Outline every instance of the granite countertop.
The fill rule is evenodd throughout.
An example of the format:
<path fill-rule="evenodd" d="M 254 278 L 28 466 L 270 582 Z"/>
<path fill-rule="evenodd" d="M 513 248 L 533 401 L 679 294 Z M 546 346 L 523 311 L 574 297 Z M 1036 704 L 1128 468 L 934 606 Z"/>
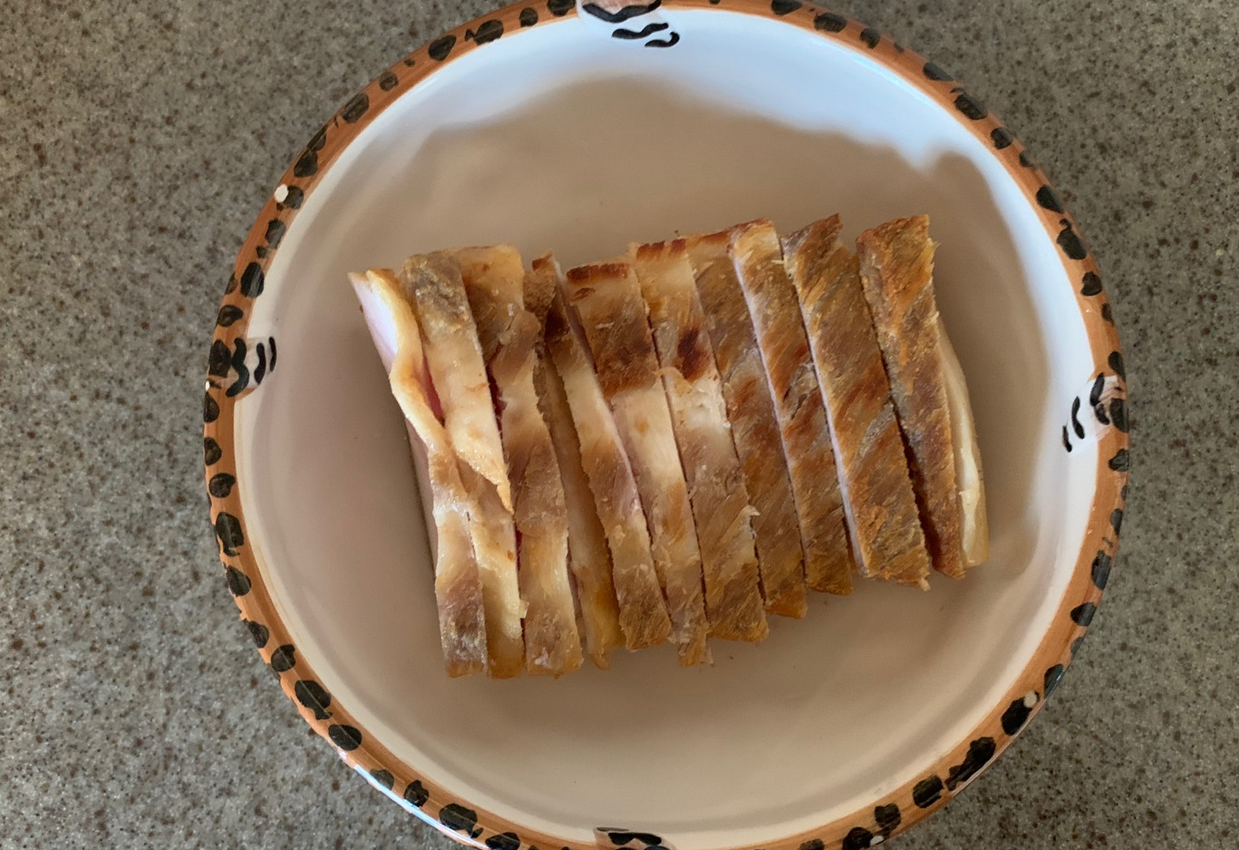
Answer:
<path fill-rule="evenodd" d="M 329 114 L 385 65 L 443 30 L 492 7 L 481 0 L 278 4 L 109 0 L 88 4 L 9 0 L 0 32 L 0 562 L 0 847 L 444 847 L 449 843 L 363 784 L 304 723 L 268 676 L 225 588 L 207 520 L 201 472 L 201 392 L 213 316 L 240 241 L 285 166 Z M 895 843 L 902 849 L 1233 846 L 1239 839 L 1238 629 L 1232 624 L 1239 591 L 1236 470 L 1239 429 L 1239 170 L 1239 6 L 1228 0 L 1022 2 L 997 13 L 976 0 L 852 0 L 837 7 L 927 54 L 969 84 L 1026 142 L 1069 202 L 1100 261 L 1124 341 L 1133 403 L 1133 484 L 1121 555 L 1088 642 L 1047 708 L 1010 751 L 958 800 Z"/>

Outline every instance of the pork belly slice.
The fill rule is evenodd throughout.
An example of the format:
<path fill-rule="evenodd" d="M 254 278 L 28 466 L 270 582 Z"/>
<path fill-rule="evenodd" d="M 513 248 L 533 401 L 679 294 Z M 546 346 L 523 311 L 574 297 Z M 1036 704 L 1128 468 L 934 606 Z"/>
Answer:
<path fill-rule="evenodd" d="M 524 305 L 537 324 L 538 338 L 535 343 L 534 384 L 555 455 L 565 501 L 571 507 L 567 514 L 569 564 L 575 584 L 579 630 L 584 637 L 587 651 L 594 664 L 601 669 L 610 668 L 610 651 L 625 644 L 619 618 L 619 607 L 612 577 L 612 563 L 606 537 L 582 461 L 580 443 L 561 379 L 555 372 L 541 331 L 558 288 L 559 276 L 552 257 L 548 255 L 534 261 L 534 267 L 524 278 Z"/>
<path fill-rule="evenodd" d="M 692 236 L 686 239 L 696 284 L 730 422 L 731 432 L 751 505 L 757 513 L 751 518 L 760 570 L 761 587 L 767 612 L 801 619 L 807 610 L 803 549 L 779 425 L 744 295 L 729 255 L 729 232 Z"/>
<path fill-rule="evenodd" d="M 842 496 L 837 477 L 827 418 L 795 289 L 785 273 L 779 238 L 771 221 L 760 220 L 737 226 L 731 230 L 730 251 L 756 333 L 777 416 L 795 502 L 805 557 L 806 582 L 811 589 L 846 595 L 852 591 L 853 560 L 849 551 Z"/>
<path fill-rule="evenodd" d="M 524 306 L 524 270 L 519 253 L 509 245 L 460 249 L 452 252 L 458 262 L 500 417 L 500 431 L 512 493 L 520 596 L 526 608 L 523 622 L 526 672 L 558 676 L 581 667 L 582 653 L 568 564 L 568 516 L 557 458 L 540 408 L 534 378 L 542 326 Z"/>
<path fill-rule="evenodd" d="M 897 418 L 909 451 L 912 479 L 934 568 L 954 578 L 962 578 L 966 564 L 963 542 L 963 511 L 954 450 L 955 442 L 944 360 L 949 345 L 942 328 L 933 289 L 934 244 L 929 236 L 927 215 L 893 220 L 864 232 L 856 241 L 864 294 L 872 312 L 883 359 L 890 380 Z"/>
<path fill-rule="evenodd" d="M 797 292 L 828 414 L 853 551 L 864 575 L 926 588 L 929 563 L 904 449 L 874 328 L 861 286 L 856 256 L 839 242 L 840 222 L 837 216 L 814 223 L 786 237 L 783 244 L 787 272 Z"/>
<path fill-rule="evenodd" d="M 553 275 L 556 279 L 556 289 L 543 325 L 552 368 L 547 370 L 548 388 L 559 380 L 579 439 L 581 462 L 610 551 L 613 583 L 619 607 L 619 623 L 628 649 L 633 650 L 666 642 L 672 627 L 651 550 L 650 534 L 632 467 L 612 415 L 603 394 L 583 335 L 571 317 L 559 282 L 560 276 L 553 259 L 547 257 L 533 262 L 534 273 Z"/>
<path fill-rule="evenodd" d="M 466 295 L 459 264 L 449 251 L 409 257 L 400 276 L 403 294 L 413 304 L 423 341 L 426 363 L 443 410 L 445 424 L 457 456 L 465 461 L 459 472 L 470 501 L 469 514 L 475 554 L 481 572 L 486 619 L 490 676 L 502 678 L 517 676 L 523 670 L 525 653 L 522 629 L 524 606 L 520 597 L 510 486 L 489 383 L 476 328 Z"/>
<path fill-rule="evenodd" d="M 417 322 L 394 274 L 384 269 L 349 275 L 374 342 L 388 374 L 390 385 L 405 417 L 432 551 L 435 595 L 446 671 L 453 678 L 487 670 L 487 643 L 482 584 L 470 532 L 469 509 L 471 502 L 460 477 L 457 457 L 446 430 L 435 410 L 435 395 L 425 363 Z"/>
<path fill-rule="evenodd" d="M 649 314 L 649 320 L 695 522 L 701 555 L 710 635 L 717 638 L 754 642 L 764 639 L 768 631 L 761 593 L 748 493 L 732 438 L 719 376 L 684 239 L 633 248 L 634 267 Z"/>
<path fill-rule="evenodd" d="M 576 313 L 593 358 L 598 380 L 631 465 L 649 527 L 654 561 L 663 589 L 672 626 L 672 639 L 679 645 L 680 663 L 685 666 L 709 662 L 701 558 L 686 482 L 678 453 L 668 405 L 658 372 L 658 363 L 639 285 L 630 263 L 619 260 L 574 268 L 566 274 L 567 301 Z"/>

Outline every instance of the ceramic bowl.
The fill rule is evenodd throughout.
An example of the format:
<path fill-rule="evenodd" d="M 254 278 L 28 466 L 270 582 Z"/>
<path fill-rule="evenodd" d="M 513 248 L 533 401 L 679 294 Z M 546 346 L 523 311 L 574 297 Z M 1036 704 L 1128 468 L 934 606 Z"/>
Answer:
<path fill-rule="evenodd" d="M 242 250 L 217 317 L 205 399 L 205 460 L 212 515 L 229 586 L 262 655 L 306 720 L 359 772 L 404 807 L 457 839 L 494 848 L 855 848 L 878 844 L 951 800 L 1009 745 L 1059 682 L 1093 616 L 1115 554 L 1128 474 L 1125 381 L 1117 336 L 1092 257 L 1059 197 L 1013 135 L 947 72 L 870 28 L 797 0 L 688 0 L 623 7 L 528 0 L 451 31 L 387 69 L 318 130 L 269 199 Z M 619 655 L 608 672 L 587 669 L 559 680 L 447 679 L 441 662 L 426 536 L 402 421 L 345 274 L 438 247 L 513 242 L 528 256 L 553 248 L 566 265 L 618 253 L 632 240 L 652 240 L 765 216 L 787 229 L 839 211 L 849 235 L 895 216 L 928 212 L 936 240 L 938 301 L 969 381 L 987 480 L 993 558 L 959 583 L 937 577 L 929 594 L 866 582 L 849 598 L 816 596 L 804 621 L 776 620 L 764 645 L 715 644 L 712 668 L 680 670 L 671 649 Z"/>

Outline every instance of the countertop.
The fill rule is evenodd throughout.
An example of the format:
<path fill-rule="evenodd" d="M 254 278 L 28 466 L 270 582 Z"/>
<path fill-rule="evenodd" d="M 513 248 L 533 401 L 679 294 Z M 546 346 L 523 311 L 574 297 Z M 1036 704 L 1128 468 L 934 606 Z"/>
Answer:
<path fill-rule="evenodd" d="M 201 468 L 201 394 L 213 317 L 240 241 L 285 167 L 329 114 L 387 64 L 446 29 L 491 8 L 487 2 L 180 2 L 102 0 L 92 4 L 6 0 L 0 4 L 0 527 L 0 847 L 449 847 L 449 843 L 362 783 L 300 719 L 265 670 L 229 596 L 208 525 Z M 1227 846 L 1239 842 L 1239 632 L 1233 614 L 1239 594 L 1239 492 L 1235 485 L 1239 423 L 1239 94 L 1239 6 L 1228 0 L 1111 3 L 1055 0 L 998 7 L 975 0 L 856 0 L 837 7 L 924 53 L 967 83 L 1028 145 L 1071 206 L 1099 259 L 1125 346 L 1132 403 L 1132 491 L 1119 560 L 1090 635 L 1057 693 L 1015 746 L 961 797 L 894 844 L 901 849 Z"/>

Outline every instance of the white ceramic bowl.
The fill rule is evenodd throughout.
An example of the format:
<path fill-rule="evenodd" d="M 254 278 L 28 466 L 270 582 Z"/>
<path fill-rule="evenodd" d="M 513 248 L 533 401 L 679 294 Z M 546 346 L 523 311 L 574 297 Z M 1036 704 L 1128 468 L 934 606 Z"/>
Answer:
<path fill-rule="evenodd" d="M 941 70 L 864 26 L 793 0 L 691 0 L 615 13 L 543 0 L 515 5 L 452 32 L 385 71 L 321 130 L 270 198 L 242 251 L 215 329 L 205 406 L 207 479 L 228 582 L 261 650 L 306 718 L 360 772 L 402 804 L 456 838 L 505 850 L 659 845 L 679 848 L 869 846 L 914 823 L 957 793 L 1012 740 L 1057 682 L 1090 620 L 1115 552 L 1127 479 L 1125 388 L 1116 335 L 1094 266 L 1073 222 L 1017 140 Z M 993 558 L 960 583 L 938 578 L 929 594 L 864 582 L 852 598 L 815 597 L 805 621 L 776 620 L 764 645 L 716 644 L 713 668 L 680 670 L 670 649 L 617 657 L 610 672 L 588 669 L 559 680 L 450 680 L 443 674 L 426 538 L 402 421 L 345 276 L 347 271 L 398 263 L 411 251 L 511 241 L 529 255 L 551 248 L 568 264 L 620 252 L 627 244 L 767 216 L 786 229 L 839 211 L 849 235 L 893 216 L 929 212 L 936 240 L 938 301 L 970 383 L 987 479 Z"/>

